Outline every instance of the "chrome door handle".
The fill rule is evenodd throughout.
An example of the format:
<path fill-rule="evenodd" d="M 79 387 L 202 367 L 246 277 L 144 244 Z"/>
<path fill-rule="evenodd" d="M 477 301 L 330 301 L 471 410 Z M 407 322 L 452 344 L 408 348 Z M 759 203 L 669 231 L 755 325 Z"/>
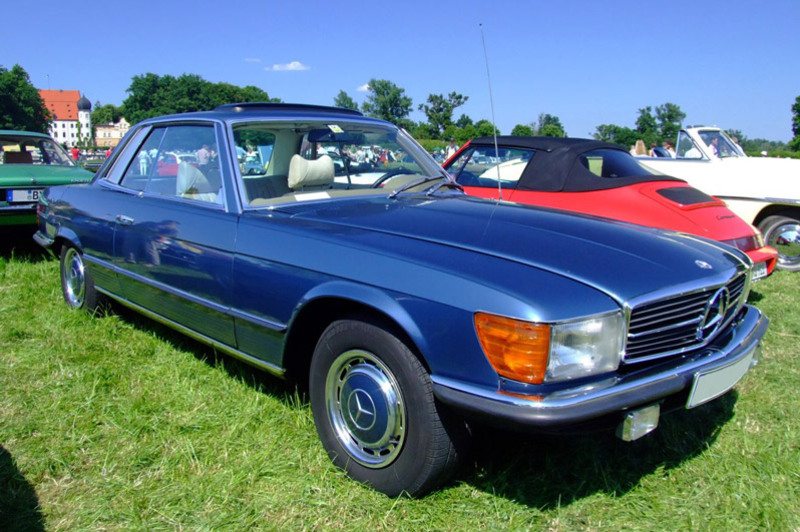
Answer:
<path fill-rule="evenodd" d="M 134 223 L 135 219 L 128 216 L 120 214 L 116 215 L 116 220 L 120 223 L 126 225 L 130 225 Z"/>

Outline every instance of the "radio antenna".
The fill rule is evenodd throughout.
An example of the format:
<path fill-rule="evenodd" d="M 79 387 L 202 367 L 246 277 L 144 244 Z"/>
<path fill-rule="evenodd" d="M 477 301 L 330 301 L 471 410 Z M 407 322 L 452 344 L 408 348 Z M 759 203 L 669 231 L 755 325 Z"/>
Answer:
<path fill-rule="evenodd" d="M 498 199 L 502 201 L 502 189 L 500 175 L 499 150 L 497 140 L 497 131 L 493 101 L 492 89 L 489 66 L 488 56 L 482 23 L 479 24 L 481 33 L 487 76 L 489 91 L 489 95 L 492 120 L 495 155 L 497 173 Z"/>

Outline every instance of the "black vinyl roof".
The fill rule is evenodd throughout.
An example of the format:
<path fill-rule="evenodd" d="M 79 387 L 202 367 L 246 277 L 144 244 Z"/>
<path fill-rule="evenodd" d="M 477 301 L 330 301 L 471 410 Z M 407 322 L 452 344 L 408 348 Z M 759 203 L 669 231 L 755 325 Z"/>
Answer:
<path fill-rule="evenodd" d="M 639 162 L 629 154 L 627 149 L 617 144 L 589 139 L 571 138 L 517 136 L 497 136 L 498 148 L 515 148 L 536 150 L 536 154 L 531 159 L 521 176 L 516 188 L 520 190 L 553 191 L 575 192 L 616 188 L 637 183 L 657 181 L 684 181 L 679 179 L 660 174 L 654 174 L 643 168 Z M 580 156 L 595 150 L 612 150 L 620 153 L 620 157 L 630 158 L 630 161 L 625 160 L 626 166 L 633 167 L 633 172 L 624 176 L 598 176 L 580 162 Z M 494 147 L 494 137 L 479 137 L 470 141 L 470 146 L 485 146 Z"/>

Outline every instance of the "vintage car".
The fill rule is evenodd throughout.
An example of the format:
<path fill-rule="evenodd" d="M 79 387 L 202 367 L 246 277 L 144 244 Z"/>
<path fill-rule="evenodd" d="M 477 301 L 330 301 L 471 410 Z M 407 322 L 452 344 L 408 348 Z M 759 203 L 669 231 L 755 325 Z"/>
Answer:
<path fill-rule="evenodd" d="M 676 408 L 692 408 L 726 393 L 757 360 L 769 320 L 746 302 L 752 281 L 750 260 L 738 250 L 704 239 L 557 211 L 468 197 L 413 139 L 393 125 L 352 111 L 318 106 L 249 103 L 224 105 L 215 110 L 149 119 L 133 127 L 90 185 L 52 187 L 40 198 L 38 242 L 59 256 L 64 299 L 71 307 L 95 311 L 107 297 L 256 366 L 307 386 L 318 434 L 333 462 L 354 478 L 390 495 L 424 493 L 446 479 L 466 450 L 469 423 L 486 422 L 512 428 L 546 431 L 579 430 L 600 424 L 615 428 L 623 440 L 637 439 L 657 427 L 660 414 Z M 152 166 L 142 175 L 139 153 L 187 150 L 214 143 L 219 156 L 205 169 L 182 163 L 176 176 L 160 176 Z M 398 161 L 351 168 L 345 156 L 340 177 L 328 152 L 347 153 L 359 145 L 378 146 L 395 154 Z M 237 151 L 273 145 L 264 174 L 246 176 L 238 164 Z"/>
<path fill-rule="evenodd" d="M 676 158 L 641 158 L 643 163 L 657 171 L 684 179 L 691 185 L 726 202 L 729 208 L 739 216 L 760 229 L 767 244 L 776 248 L 779 253 L 777 268 L 790 271 L 800 271 L 800 160 L 763 157 L 748 157 L 730 137 L 718 127 L 694 126 L 680 130 L 676 146 Z"/>
<path fill-rule="evenodd" d="M 760 232 L 729 210 L 722 201 L 693 188 L 683 181 L 653 171 L 642 165 L 621 146 L 589 139 L 516 136 L 500 136 L 495 140 L 492 136 L 470 140 L 443 166 L 469 194 L 487 198 L 498 198 L 521 203 L 565 209 L 653 227 L 685 232 L 720 241 L 744 251 L 754 262 L 754 281 L 763 278 L 773 272 L 778 257 L 775 249 L 764 245 Z"/>
<path fill-rule="evenodd" d="M 48 135 L 33 132 L 10 130 L 0 130 L 0 226 L 20 226 L 27 225 L 34 227 L 36 223 L 36 206 L 40 193 L 46 186 L 53 185 L 89 182 L 92 178 L 93 174 L 77 166 L 66 152 Z"/>

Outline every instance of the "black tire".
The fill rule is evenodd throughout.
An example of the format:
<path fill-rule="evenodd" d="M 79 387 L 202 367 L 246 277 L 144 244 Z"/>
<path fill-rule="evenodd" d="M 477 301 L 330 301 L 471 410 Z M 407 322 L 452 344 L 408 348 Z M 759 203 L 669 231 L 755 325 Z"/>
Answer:
<path fill-rule="evenodd" d="M 104 309 L 104 300 L 95 288 L 93 279 L 84 262 L 82 253 L 76 247 L 66 245 L 61 248 L 60 259 L 60 273 L 62 293 L 66 302 L 71 308 L 84 310 L 91 313 L 95 313 Z"/>
<path fill-rule="evenodd" d="M 790 216 L 774 215 L 768 217 L 761 221 L 759 227 L 764 237 L 765 243 L 777 249 L 779 253 L 778 261 L 776 267 L 781 270 L 795 272 L 800 271 L 800 219 Z"/>
<path fill-rule="evenodd" d="M 429 376 L 425 368 L 405 344 L 385 328 L 365 321 L 341 320 L 333 323 L 324 331 L 315 349 L 310 370 L 310 400 L 317 430 L 324 447 L 336 466 L 346 471 L 349 476 L 391 497 L 405 493 L 411 496 L 423 495 L 449 478 L 456 467 L 468 438 L 464 423 L 447 412 L 435 401 Z"/>

